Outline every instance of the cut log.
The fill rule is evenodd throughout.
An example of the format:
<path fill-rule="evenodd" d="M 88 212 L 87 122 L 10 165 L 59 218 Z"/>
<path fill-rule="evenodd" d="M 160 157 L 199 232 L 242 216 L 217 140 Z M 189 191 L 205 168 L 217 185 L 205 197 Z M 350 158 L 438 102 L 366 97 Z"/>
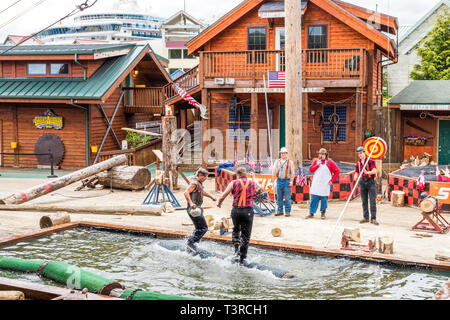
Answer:
<path fill-rule="evenodd" d="M 420 208 L 423 212 L 428 213 L 432 213 L 437 207 L 438 203 L 436 199 L 437 198 L 429 197 L 425 199 L 420 203 Z"/>
<path fill-rule="evenodd" d="M 67 214 L 54 214 L 52 215 L 46 215 L 42 216 L 39 223 L 41 229 L 47 228 L 63 224 L 70 223 L 71 219 L 69 215 Z"/>
<path fill-rule="evenodd" d="M 378 238 L 379 250 L 380 253 L 387 254 L 393 254 L 394 250 L 393 248 L 394 240 L 392 237 L 388 236 L 383 236 Z"/>
<path fill-rule="evenodd" d="M 119 166 L 111 169 L 106 172 L 98 173 L 98 180 L 100 184 L 106 187 L 112 187 L 117 189 L 132 190 L 142 190 L 149 184 L 151 180 L 151 176 L 150 172 L 147 168 L 139 166 Z"/>
<path fill-rule="evenodd" d="M 360 228 L 344 228 L 344 230 L 342 234 L 342 237 L 348 241 L 361 242 Z"/>
<path fill-rule="evenodd" d="M 435 259 L 441 261 L 450 262 L 450 251 L 446 250 L 448 251 L 441 250 L 443 251 L 438 251 L 435 256 Z"/>
<path fill-rule="evenodd" d="M 0 300 L 25 300 L 25 296 L 23 292 L 19 291 L 0 291 Z"/>
<path fill-rule="evenodd" d="M 223 225 L 222 221 L 218 222 L 215 222 L 213 228 L 213 230 L 220 230 L 221 227 L 223 227 Z"/>
<path fill-rule="evenodd" d="M 210 227 L 214 226 L 214 217 L 211 215 L 207 215 L 204 217 L 206 221 L 208 227 Z"/>
<path fill-rule="evenodd" d="M 280 237 L 282 232 L 280 228 L 273 228 L 271 232 L 273 237 Z"/>
<path fill-rule="evenodd" d="M 22 192 L 17 193 L 0 200 L 0 204 L 20 204 L 31 200 L 50 193 L 76 182 L 104 171 L 116 166 L 121 165 L 127 162 L 127 158 L 126 155 L 121 155 L 97 164 L 64 176 L 47 183 L 45 183 Z"/>
<path fill-rule="evenodd" d="M 392 191 L 391 200 L 391 202 L 392 206 L 397 207 L 404 207 L 405 203 L 404 201 L 405 199 L 405 192 L 401 191 Z"/>

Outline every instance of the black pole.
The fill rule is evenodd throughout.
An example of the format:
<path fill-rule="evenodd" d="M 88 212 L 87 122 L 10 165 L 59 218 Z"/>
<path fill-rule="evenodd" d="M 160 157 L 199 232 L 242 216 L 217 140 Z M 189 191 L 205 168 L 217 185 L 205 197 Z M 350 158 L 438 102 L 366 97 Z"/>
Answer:
<path fill-rule="evenodd" d="M 46 177 L 49 178 L 54 178 L 58 177 L 54 174 L 54 160 L 53 153 L 51 152 L 49 153 L 50 157 L 50 160 L 51 172 L 50 176 Z"/>

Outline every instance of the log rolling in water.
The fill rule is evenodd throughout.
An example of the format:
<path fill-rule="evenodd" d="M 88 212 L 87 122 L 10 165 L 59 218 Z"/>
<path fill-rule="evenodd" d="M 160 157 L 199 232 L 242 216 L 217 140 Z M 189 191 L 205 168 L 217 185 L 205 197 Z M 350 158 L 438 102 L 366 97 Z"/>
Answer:
<path fill-rule="evenodd" d="M 28 190 L 11 195 L 1 200 L 0 199 L 0 204 L 20 204 L 50 193 L 76 182 L 116 166 L 121 165 L 127 162 L 126 155 L 121 155 L 97 164 L 61 177 L 50 182 L 32 188 Z"/>
<path fill-rule="evenodd" d="M 278 269 L 273 267 L 262 265 L 258 263 L 253 262 L 243 266 L 250 269 L 256 269 L 262 271 L 270 271 L 275 277 L 286 279 L 295 277 L 295 275 L 285 270 Z M 181 243 L 172 241 L 160 241 L 159 245 L 164 248 L 173 251 L 185 251 L 185 245 Z M 220 254 L 212 253 L 208 251 L 198 248 L 197 251 L 197 255 L 203 259 L 210 258 L 216 258 L 225 260 L 228 256 Z"/>

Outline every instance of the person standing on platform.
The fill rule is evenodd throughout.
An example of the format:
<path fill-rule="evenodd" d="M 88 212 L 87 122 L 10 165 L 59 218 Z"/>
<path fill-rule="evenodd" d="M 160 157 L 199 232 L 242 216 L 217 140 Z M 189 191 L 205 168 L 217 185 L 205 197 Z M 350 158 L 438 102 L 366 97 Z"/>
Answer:
<path fill-rule="evenodd" d="M 283 147 L 280 151 L 280 159 L 276 160 L 273 167 L 273 174 L 276 175 L 277 183 L 276 181 L 277 208 L 278 206 L 277 212 L 274 216 L 283 216 L 283 206 L 284 208 L 286 217 L 289 217 L 291 212 L 291 200 L 292 188 L 295 176 L 295 169 L 294 162 L 288 159 L 288 152 L 287 148 Z"/>
<path fill-rule="evenodd" d="M 328 158 L 328 154 L 326 149 L 323 148 L 319 150 L 319 155 L 317 160 L 314 160 L 310 168 L 310 172 L 314 174 L 313 180 L 310 191 L 311 198 L 310 207 L 310 212 L 306 219 L 314 218 L 314 216 L 318 208 L 319 200 L 321 203 L 321 218 L 326 219 L 326 212 L 329 196 L 331 191 L 332 183 L 338 179 L 340 171 L 335 162 Z"/>
<path fill-rule="evenodd" d="M 231 192 L 234 198 L 233 203 L 233 207 L 231 212 L 231 216 L 233 223 L 232 241 L 234 245 L 235 253 L 235 261 L 237 260 L 242 265 L 247 265 L 246 259 L 252 230 L 254 213 L 253 208 L 253 201 L 256 195 L 262 191 L 262 188 L 252 179 L 248 179 L 246 169 L 241 167 L 236 170 L 237 179 L 231 182 L 227 187 L 223 194 L 219 198 L 217 206 L 221 208 L 223 202 Z"/>
<path fill-rule="evenodd" d="M 367 159 L 365 148 L 360 146 L 357 150 L 359 160 L 356 164 L 355 172 L 356 172 L 355 178 L 356 180 L 360 174 L 361 178 L 359 184 L 363 210 L 363 214 L 364 218 L 359 223 L 367 223 L 369 222 L 375 225 L 379 225 L 376 219 L 377 208 L 376 207 L 376 198 L 377 196 L 375 179 L 377 171 L 375 161 L 371 159 Z M 370 202 L 370 221 L 369 218 L 369 200 Z M 368 162 L 364 170 L 362 171 L 367 160 Z"/>
<path fill-rule="evenodd" d="M 205 219 L 203 215 L 203 209 L 200 207 L 203 203 L 203 197 L 205 196 L 210 198 L 214 201 L 218 200 L 217 199 L 204 190 L 203 184 L 207 179 L 209 172 L 201 167 L 196 173 L 196 175 L 187 188 L 184 193 L 184 195 L 188 203 L 187 212 L 195 227 L 195 229 L 191 237 L 187 240 L 186 247 L 187 252 L 195 254 L 197 250 L 196 244 L 200 242 L 205 233 L 209 230 Z"/>

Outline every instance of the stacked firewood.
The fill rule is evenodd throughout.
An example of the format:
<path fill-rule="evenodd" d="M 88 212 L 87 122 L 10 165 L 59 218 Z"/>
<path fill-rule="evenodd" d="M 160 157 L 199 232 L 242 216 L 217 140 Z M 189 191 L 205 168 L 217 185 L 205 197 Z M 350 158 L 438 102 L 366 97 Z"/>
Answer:
<path fill-rule="evenodd" d="M 418 157 L 411 156 L 406 160 L 401 165 L 400 169 L 403 169 L 413 167 L 422 167 L 430 165 L 435 165 L 436 163 L 432 161 L 431 160 L 431 155 L 425 152 L 422 156 L 416 156 Z"/>

